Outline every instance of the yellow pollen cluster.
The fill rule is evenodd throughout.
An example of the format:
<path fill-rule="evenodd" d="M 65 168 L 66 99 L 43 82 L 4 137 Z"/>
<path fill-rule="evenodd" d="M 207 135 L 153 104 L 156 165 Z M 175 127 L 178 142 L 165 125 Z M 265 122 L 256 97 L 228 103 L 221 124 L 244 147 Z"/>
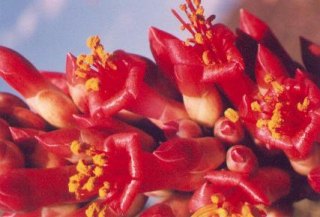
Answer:
<path fill-rule="evenodd" d="M 281 138 L 281 134 L 278 131 L 279 127 L 280 128 L 283 121 L 283 119 L 281 113 L 281 109 L 283 106 L 283 104 L 279 102 L 277 103 L 276 104 L 274 110 L 273 110 L 271 119 L 267 120 L 268 119 L 259 119 L 256 124 L 257 127 L 260 128 L 266 126 L 271 133 L 272 137 L 276 139 L 277 139 Z"/>
<path fill-rule="evenodd" d="M 93 203 L 86 209 L 86 213 L 85 211 L 87 217 L 105 217 L 107 213 L 106 214 L 107 210 L 108 207 L 104 205 L 100 205 L 97 203 Z"/>
<path fill-rule="evenodd" d="M 231 108 L 229 108 L 225 110 L 224 115 L 224 116 L 230 120 L 230 121 L 234 123 L 238 122 L 240 117 L 239 116 L 238 112 Z"/>
<path fill-rule="evenodd" d="M 78 56 L 76 62 L 77 66 L 77 70 L 75 72 L 76 76 L 80 78 L 87 79 L 85 85 L 86 89 L 89 91 L 99 91 L 99 86 L 100 82 L 98 78 L 91 74 L 99 73 L 99 69 L 107 69 L 116 70 L 117 68 L 115 64 L 110 60 L 111 54 L 107 53 L 104 49 L 103 45 L 102 45 L 99 36 L 92 36 L 88 38 L 88 39 L 86 44 L 91 51 L 91 54 L 86 55 L 82 54 Z"/>
<path fill-rule="evenodd" d="M 110 188 L 110 184 L 108 182 L 104 181 L 102 185 L 98 190 L 98 188 L 101 184 L 101 178 L 104 173 L 104 168 L 107 164 L 107 158 L 105 153 L 97 153 L 92 146 L 90 146 L 83 144 L 78 141 L 72 141 L 70 148 L 72 152 L 77 155 L 81 154 L 90 158 L 88 159 L 80 159 L 76 166 L 77 173 L 69 178 L 69 182 L 68 186 L 71 193 L 75 193 L 76 197 L 80 198 L 82 194 L 85 194 L 85 192 L 93 192 L 96 188 L 100 197 L 100 195 L 104 198 L 106 197 L 108 192 Z"/>
<path fill-rule="evenodd" d="M 193 217 L 254 217 L 254 216 L 250 207 L 249 204 L 246 203 L 242 205 L 241 210 L 237 211 L 232 210 L 232 209 L 229 203 L 222 201 L 219 195 L 212 195 L 211 200 L 212 204 L 203 207 L 197 210 L 192 216 Z"/>
<path fill-rule="evenodd" d="M 256 101 L 253 101 L 251 104 L 251 110 L 257 112 L 261 112 L 262 111 L 261 108 L 260 104 Z"/>
<path fill-rule="evenodd" d="M 192 38 L 188 38 L 184 43 L 188 46 L 191 44 L 201 45 L 203 48 L 202 57 L 202 61 L 205 65 L 209 65 L 215 62 L 214 55 L 215 49 L 212 40 L 211 41 L 213 34 L 211 30 L 212 22 L 215 16 L 211 16 L 207 19 L 204 14 L 204 9 L 201 4 L 201 0 L 186 0 L 187 3 L 180 5 L 180 10 L 184 12 L 189 21 L 188 23 L 183 20 L 178 14 L 177 12 L 173 10 L 173 13 L 182 24 L 181 30 L 188 30 L 192 34 Z"/>
<path fill-rule="evenodd" d="M 302 103 L 301 102 L 297 103 L 297 110 L 302 112 L 306 112 L 310 104 L 310 99 L 309 101 L 308 97 L 305 97 Z"/>

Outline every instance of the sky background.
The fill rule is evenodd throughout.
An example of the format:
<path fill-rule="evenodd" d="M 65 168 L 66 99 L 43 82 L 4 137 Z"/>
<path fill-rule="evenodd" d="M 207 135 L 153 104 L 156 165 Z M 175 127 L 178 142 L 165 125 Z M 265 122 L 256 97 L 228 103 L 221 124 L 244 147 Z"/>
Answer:
<path fill-rule="evenodd" d="M 127 51 L 151 57 L 148 41 L 148 27 L 155 26 L 177 35 L 181 34 L 179 27 L 180 25 L 170 11 L 173 8 L 177 9 L 179 5 L 183 1 L 171 0 L 141 0 L 137 1 L 129 0 L 73 0 L 11 0 L 9 1 L 0 1 L 0 45 L 12 48 L 20 53 L 32 62 L 39 70 L 64 71 L 66 54 L 70 52 L 77 55 L 88 51 L 85 45 L 86 39 L 92 35 L 99 35 L 107 51 L 112 51 L 116 49 L 123 49 Z M 223 12 L 228 10 L 235 5 L 235 0 L 229 0 L 223 1 L 215 0 L 207 0 L 202 2 L 208 14 L 214 13 L 218 15 L 218 20 L 223 20 Z M 0 91 L 11 91 L 4 81 L 0 79 Z"/>
<path fill-rule="evenodd" d="M 148 41 L 148 30 L 149 26 L 155 26 L 180 37 L 186 38 L 179 29 L 180 25 L 170 10 L 177 9 L 184 0 L 5 0 L 1 0 L 0 5 L 0 45 L 9 47 L 17 51 L 27 58 L 39 69 L 63 72 L 65 67 L 65 58 L 68 51 L 76 55 L 88 51 L 85 45 L 86 39 L 92 35 L 99 35 L 107 51 L 111 52 L 117 49 L 123 49 L 127 51 L 151 57 Z M 320 30 L 319 26 L 320 14 L 320 0 L 310 0 L 306 1 L 298 0 L 285 0 L 202 0 L 207 15 L 214 13 L 217 17 L 216 22 L 222 22 L 233 28 L 238 25 L 239 8 L 244 7 L 264 20 L 269 24 L 289 52 L 297 56 L 299 52 L 298 39 L 299 35 L 307 35 L 308 38 L 320 43 Z M 0 91 L 11 91 L 11 90 L 0 77 Z"/>

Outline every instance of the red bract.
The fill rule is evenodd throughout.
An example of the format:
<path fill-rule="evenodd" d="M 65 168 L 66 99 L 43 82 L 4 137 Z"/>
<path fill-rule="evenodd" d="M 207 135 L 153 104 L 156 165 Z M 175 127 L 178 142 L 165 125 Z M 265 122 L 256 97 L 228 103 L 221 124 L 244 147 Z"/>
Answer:
<path fill-rule="evenodd" d="M 120 50 L 116 51 L 112 54 L 106 53 L 98 37 L 92 37 L 88 39 L 88 47 L 92 50 L 92 54 L 88 55 L 80 55 L 77 59 L 71 55 L 67 56 L 67 79 L 71 96 L 76 104 L 83 113 L 88 113 L 92 116 L 105 117 L 109 117 L 115 114 L 121 110 L 126 109 L 147 117 L 160 121 L 162 123 L 188 117 L 184 109 L 182 104 L 168 98 L 162 96 L 153 89 L 146 85 L 143 80 L 146 72 L 147 64 L 145 60 L 136 55 L 133 55 Z"/>
<path fill-rule="evenodd" d="M 69 185 L 70 191 L 73 192 L 80 198 L 88 193 L 94 193 L 99 194 L 100 199 L 117 213 L 126 213 L 132 202 L 137 195 L 139 193 L 162 189 L 172 189 L 190 191 L 194 189 L 203 182 L 203 173 L 210 169 L 215 168 L 223 161 L 224 157 L 223 151 L 220 143 L 213 139 L 208 139 L 203 142 L 199 141 L 183 139 L 174 139 L 163 143 L 152 154 L 141 150 L 140 141 L 136 134 L 114 134 L 107 139 L 104 144 L 104 151 L 92 150 L 90 155 L 93 161 L 93 164 L 84 160 L 79 161 L 77 167 L 78 173 L 71 177 Z M 80 150 L 79 153 L 90 153 L 91 148 L 79 143 L 78 145 L 74 144 L 72 150 Z M 216 156 L 215 160 L 210 156 Z"/>
<path fill-rule="evenodd" d="M 77 109 L 71 100 L 65 94 L 44 78 L 34 66 L 26 59 L 15 51 L 5 47 L 0 47 L 0 76 L 4 79 L 15 89 L 24 96 L 29 106 L 42 116 L 46 120 L 51 124 L 57 127 L 68 127 L 72 126 L 72 115 L 77 113 Z"/>

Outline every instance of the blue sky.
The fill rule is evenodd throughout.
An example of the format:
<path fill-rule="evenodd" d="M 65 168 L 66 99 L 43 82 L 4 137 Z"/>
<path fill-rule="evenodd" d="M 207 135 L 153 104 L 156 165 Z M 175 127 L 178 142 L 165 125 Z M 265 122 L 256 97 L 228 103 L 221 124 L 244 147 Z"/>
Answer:
<path fill-rule="evenodd" d="M 183 1 L 171 0 L 120 0 L 78 0 L 74 1 L 68 0 L 12 0 L 8 1 L 0 1 L 0 45 L 6 46 L 14 49 L 29 59 L 38 69 L 58 71 L 63 71 L 65 66 L 65 57 L 68 52 L 72 52 L 76 55 L 87 51 L 85 45 L 85 40 L 91 35 L 99 35 L 108 51 L 112 51 L 116 49 L 124 49 L 128 51 L 141 54 L 150 57 L 147 32 L 150 26 L 155 26 L 177 35 L 182 34 L 179 30 L 179 24 L 170 11 L 173 8 L 177 9 Z M 236 1 L 232 0 L 221 1 L 219 0 L 204 0 L 203 4 L 206 9 L 207 14 L 213 13 L 217 15 L 217 21 L 222 20 L 226 10 L 234 5 Z M 0 79 L 0 91 L 11 91 L 9 87 Z"/>

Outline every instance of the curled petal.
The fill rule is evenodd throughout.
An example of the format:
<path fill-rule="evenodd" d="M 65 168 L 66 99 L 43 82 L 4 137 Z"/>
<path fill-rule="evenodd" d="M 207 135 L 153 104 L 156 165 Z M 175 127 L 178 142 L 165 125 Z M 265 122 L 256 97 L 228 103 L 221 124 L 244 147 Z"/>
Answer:
<path fill-rule="evenodd" d="M 240 142 L 244 137 L 244 128 L 240 122 L 240 121 L 235 122 L 235 123 L 229 119 L 225 117 L 220 117 L 216 122 L 214 126 L 214 135 L 218 138 L 222 140 L 224 142 L 228 144 L 235 144 Z"/>
<path fill-rule="evenodd" d="M 237 146 L 232 146 L 227 152 L 226 158 L 226 162 L 227 166 L 230 171 L 238 172 L 246 174 L 250 174 L 255 172 L 257 170 L 258 166 L 258 161 L 255 155 L 250 148 L 240 145 L 235 145 Z"/>

